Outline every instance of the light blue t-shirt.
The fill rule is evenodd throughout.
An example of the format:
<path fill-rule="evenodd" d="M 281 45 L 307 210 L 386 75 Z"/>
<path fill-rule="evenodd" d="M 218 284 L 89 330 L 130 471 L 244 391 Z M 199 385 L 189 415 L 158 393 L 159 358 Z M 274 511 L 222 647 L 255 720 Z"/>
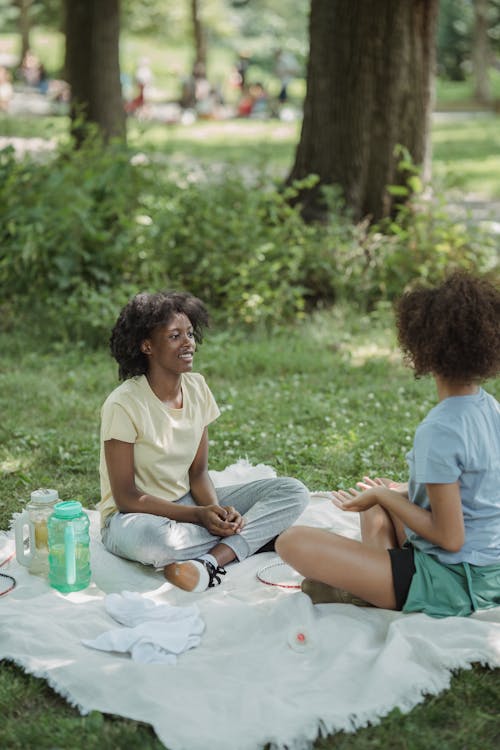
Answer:
<path fill-rule="evenodd" d="M 425 483 L 450 483 L 459 482 L 465 526 L 465 543 L 458 552 L 448 552 L 426 540 L 407 528 L 406 532 L 409 540 L 416 548 L 436 556 L 441 562 L 450 563 L 467 562 L 476 565 L 487 565 L 500 562 L 500 406 L 495 398 L 480 388 L 477 394 L 446 398 L 431 410 L 416 430 L 413 447 L 407 456 L 410 471 L 409 488 L 409 499 L 427 510 L 430 506 Z"/>

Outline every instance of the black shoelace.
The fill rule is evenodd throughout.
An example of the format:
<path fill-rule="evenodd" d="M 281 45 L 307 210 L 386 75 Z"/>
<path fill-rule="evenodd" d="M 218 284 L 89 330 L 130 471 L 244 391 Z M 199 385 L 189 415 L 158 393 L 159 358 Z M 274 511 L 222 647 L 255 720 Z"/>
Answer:
<path fill-rule="evenodd" d="M 211 562 L 204 560 L 202 561 L 206 568 L 209 575 L 209 582 L 208 587 L 210 588 L 221 583 L 221 576 L 226 575 L 226 571 L 223 567 L 219 566 L 215 567 Z"/>

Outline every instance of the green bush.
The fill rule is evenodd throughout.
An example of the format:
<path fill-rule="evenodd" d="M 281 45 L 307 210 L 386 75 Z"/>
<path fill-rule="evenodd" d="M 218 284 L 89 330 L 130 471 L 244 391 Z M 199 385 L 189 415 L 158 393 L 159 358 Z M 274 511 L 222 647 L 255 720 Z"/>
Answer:
<path fill-rule="evenodd" d="M 24 326 L 45 340 L 98 345 L 106 341 L 119 308 L 137 291 L 167 288 L 187 289 L 205 300 L 215 319 L 248 326 L 275 325 L 304 315 L 307 310 L 332 303 L 338 297 L 357 301 L 365 310 L 396 296 L 413 280 L 440 279 L 453 265 L 484 270 L 494 255 L 491 240 L 451 218 L 438 200 L 424 200 L 421 194 L 401 205 L 397 217 L 374 226 L 352 223 L 344 209 L 337 190 L 329 189 L 331 216 L 327 225 L 305 225 L 300 215 L 300 206 L 291 207 L 290 200 L 304 183 L 283 190 L 265 180 L 234 169 L 210 171 L 199 168 L 178 172 L 167 162 L 133 155 L 123 146 L 104 147 L 92 139 L 79 150 L 64 149 L 47 161 L 17 160 L 12 150 L 0 151 L 0 296 L 1 327 L 6 330 Z M 411 181 L 418 178 L 409 169 Z"/>
<path fill-rule="evenodd" d="M 251 183 L 240 175 L 224 173 L 217 176 L 202 175 L 197 181 L 171 183 L 160 199 L 151 195 L 149 244 L 157 264 L 167 271 L 169 280 L 176 286 L 187 288 L 209 302 L 211 307 L 222 312 L 229 322 L 260 323 L 274 323 L 294 317 L 303 310 L 306 287 L 303 267 L 318 230 L 304 224 L 297 209 L 290 207 L 287 193 L 281 193 L 275 188 Z"/>
<path fill-rule="evenodd" d="M 497 254 L 494 237 L 476 227 L 470 228 L 466 222 L 452 219 L 441 203 L 415 201 L 401 209 L 396 218 L 370 227 L 360 224 L 357 228 L 358 242 L 341 247 L 337 257 L 338 268 L 343 270 L 338 278 L 337 293 L 344 299 L 355 299 L 364 310 L 371 310 L 379 300 L 393 301 L 409 286 L 417 283 L 432 284 L 442 279 L 451 271 L 458 268 L 484 274 L 494 267 Z"/>
<path fill-rule="evenodd" d="M 186 288 L 206 300 L 215 316 L 249 325 L 275 323 L 301 315 L 308 290 L 304 285 L 305 256 L 311 253 L 317 229 L 304 225 L 297 209 L 289 207 L 288 194 L 247 180 L 234 173 L 211 174 L 204 171 L 177 173 L 162 164 L 132 156 L 123 146 L 105 150 L 94 140 L 77 152 L 64 151 L 45 163 L 29 160 L 17 161 L 12 150 L 0 151 L 0 222 L 3 229 L 0 271 L 3 328 L 10 328 L 23 322 L 50 338 L 97 344 L 105 340 L 119 307 L 135 292 L 143 289 Z"/>
<path fill-rule="evenodd" d="M 11 295 L 29 294 L 32 299 L 41 298 L 50 305 L 52 296 L 60 297 L 72 293 L 83 284 L 95 288 L 120 282 L 128 269 L 123 265 L 135 227 L 130 215 L 137 201 L 138 184 L 125 151 L 119 148 L 103 149 L 97 141 L 92 141 L 79 151 L 62 150 L 55 159 L 42 162 L 16 159 L 12 148 L 0 152 L 1 237 L 0 284 Z"/>
<path fill-rule="evenodd" d="M 422 184 L 419 172 L 406 149 L 399 147 L 399 168 L 408 175 L 406 185 L 387 186 L 388 191 L 398 198 L 395 216 L 386 218 L 375 224 L 361 222 L 354 229 L 353 241 L 340 244 L 336 258 L 338 267 L 344 271 L 336 290 L 342 297 L 358 299 L 364 309 L 370 309 L 380 301 L 393 301 L 410 285 L 436 283 L 453 270 L 460 269 L 480 273 L 489 271 L 498 264 L 498 239 L 475 222 L 457 218 L 447 208 L 445 191 Z M 334 205 L 334 217 L 338 211 L 338 201 Z"/>

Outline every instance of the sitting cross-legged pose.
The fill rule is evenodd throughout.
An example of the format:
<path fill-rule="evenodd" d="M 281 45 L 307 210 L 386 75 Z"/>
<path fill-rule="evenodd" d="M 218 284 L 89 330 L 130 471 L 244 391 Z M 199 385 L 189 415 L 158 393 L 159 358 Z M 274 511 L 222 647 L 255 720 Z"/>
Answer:
<path fill-rule="evenodd" d="M 167 581 L 187 591 L 202 591 L 219 583 L 225 571 L 223 566 L 234 560 L 241 560 L 267 546 L 273 549 L 273 539 L 297 519 L 308 502 L 308 491 L 302 483 L 292 478 L 271 478 L 215 489 L 208 473 L 208 425 L 221 414 L 202 374 L 192 372 L 194 354 L 208 320 L 206 308 L 198 298 L 186 293 L 137 294 L 123 309 L 113 329 L 110 342 L 111 351 L 119 366 L 119 378 L 124 381 L 107 398 L 102 408 L 100 477 L 101 481 L 101 534 L 105 547 L 116 555 L 163 569 Z"/>
<path fill-rule="evenodd" d="M 500 292 L 497 285 L 457 271 L 435 288 L 419 288 L 403 295 L 396 310 L 399 344 L 416 377 L 429 374 L 435 379 L 438 401 L 416 430 L 412 450 L 408 453 L 409 481 L 407 485 L 367 477 L 354 488 L 332 492 L 332 501 L 344 511 L 360 512 L 361 542 L 323 530 L 296 526 L 280 535 L 275 546 L 281 557 L 305 577 L 301 587 L 314 603 L 343 602 L 409 612 L 422 611 L 432 616 L 468 615 L 476 610 L 500 605 L 500 404 L 479 385 L 500 372 Z"/>

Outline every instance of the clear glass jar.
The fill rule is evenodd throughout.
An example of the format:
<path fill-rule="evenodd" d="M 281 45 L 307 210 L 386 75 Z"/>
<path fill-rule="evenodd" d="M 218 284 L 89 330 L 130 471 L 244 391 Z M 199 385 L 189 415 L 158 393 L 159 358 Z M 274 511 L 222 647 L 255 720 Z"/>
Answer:
<path fill-rule="evenodd" d="M 16 558 L 18 562 L 28 568 L 31 573 L 39 575 L 48 575 L 48 541 L 47 522 L 59 500 L 58 490 L 41 488 L 31 492 L 30 501 L 23 512 L 16 519 L 14 527 L 16 551 Z"/>

